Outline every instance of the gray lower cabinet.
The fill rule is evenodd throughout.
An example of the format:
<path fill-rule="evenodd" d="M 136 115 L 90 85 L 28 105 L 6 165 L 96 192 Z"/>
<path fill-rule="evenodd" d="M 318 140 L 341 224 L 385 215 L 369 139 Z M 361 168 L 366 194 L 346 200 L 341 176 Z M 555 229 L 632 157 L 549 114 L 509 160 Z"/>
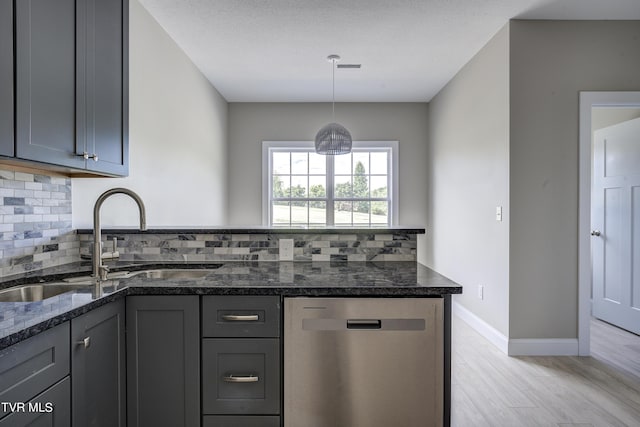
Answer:
<path fill-rule="evenodd" d="M 69 376 L 65 378 L 36 397 L 25 403 L 25 409 L 14 412 L 0 420 L 0 427 L 19 427 L 23 426 L 36 427 L 67 427 L 71 425 L 70 401 L 70 381 Z"/>
<path fill-rule="evenodd" d="M 236 415 L 232 416 L 203 416 L 203 427 L 280 427 L 280 416 L 243 416 Z"/>
<path fill-rule="evenodd" d="M 223 296 L 202 296 L 202 337 L 231 338 L 271 338 L 280 336 L 280 328 L 281 304 L 279 296 L 244 296 L 227 295 Z"/>
<path fill-rule="evenodd" d="M 40 395 L 55 384 L 68 377 L 70 370 L 69 343 L 69 321 L 57 326 L 0 351 L 0 402 L 13 403 L 26 403 Z M 17 426 L 26 425 L 27 421 L 23 422 L 18 420 L 30 420 L 28 413 L 34 412 L 43 415 L 43 419 L 57 420 L 66 419 L 70 411 L 68 392 L 65 399 L 59 398 L 52 415 L 48 412 L 41 413 L 36 411 L 22 410 L 14 406 L 13 410 L 3 405 L 0 409 L 0 421 L 5 425 Z M 66 425 L 64 424 L 46 424 L 35 425 Z M 58 390 L 54 395 L 59 396 Z"/>
<path fill-rule="evenodd" d="M 203 414 L 271 414 L 276 415 L 280 413 L 280 339 L 247 339 L 203 339 L 202 346 L 202 378 Z"/>
<path fill-rule="evenodd" d="M 127 418 L 129 427 L 181 427 L 200 426 L 200 345 L 199 322 L 199 296 L 166 296 L 127 296 L 126 306 L 127 320 Z"/>
<path fill-rule="evenodd" d="M 281 300 L 279 296 L 215 296 L 202 296 L 202 399 L 203 427 L 263 427 L 280 426 L 281 400 Z"/>
<path fill-rule="evenodd" d="M 14 115 L 13 76 L 13 0 L 0 0 L 0 156 L 14 156 L 14 126 L 13 119 Z"/>
<path fill-rule="evenodd" d="M 89 426 L 122 427 L 126 426 L 126 364 L 125 341 L 125 301 L 122 299 L 93 310 L 71 320 L 71 362 L 72 394 L 72 416 L 73 426 L 82 427 Z"/>

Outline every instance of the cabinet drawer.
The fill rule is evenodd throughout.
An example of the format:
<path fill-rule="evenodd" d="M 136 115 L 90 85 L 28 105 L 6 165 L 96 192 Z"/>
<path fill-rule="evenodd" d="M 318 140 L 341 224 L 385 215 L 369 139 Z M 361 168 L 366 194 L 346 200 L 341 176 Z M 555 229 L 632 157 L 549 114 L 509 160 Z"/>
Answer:
<path fill-rule="evenodd" d="M 69 322 L 60 325 L 39 334 L 5 349 L 0 352 L 0 402 L 26 402 L 38 394 L 69 374 L 70 368 Z M 7 414 L 0 406 L 0 419 Z"/>
<path fill-rule="evenodd" d="M 202 329 L 203 337 L 280 337 L 280 296 L 203 296 L 202 301 Z"/>
<path fill-rule="evenodd" d="M 71 425 L 70 400 L 70 379 L 67 377 L 30 401 L 25 403 L 25 409 L 14 412 L 0 420 L 0 427 L 35 426 L 67 427 Z"/>
<path fill-rule="evenodd" d="M 204 339 L 202 343 L 202 368 L 203 414 L 280 414 L 280 341 L 276 339 Z"/>
<path fill-rule="evenodd" d="M 280 427 L 280 416 L 250 416 L 230 415 L 228 416 L 203 416 L 203 427 Z"/>

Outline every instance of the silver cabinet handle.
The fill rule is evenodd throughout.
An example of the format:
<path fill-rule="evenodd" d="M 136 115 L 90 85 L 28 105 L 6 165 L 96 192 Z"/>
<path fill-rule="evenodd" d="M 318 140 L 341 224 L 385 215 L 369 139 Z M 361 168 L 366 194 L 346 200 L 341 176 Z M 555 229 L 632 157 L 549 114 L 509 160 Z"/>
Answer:
<path fill-rule="evenodd" d="M 249 383 L 258 382 L 260 377 L 252 375 L 242 376 L 228 375 L 223 378 L 224 382 L 237 383 Z"/>
<path fill-rule="evenodd" d="M 591 236 L 600 236 L 601 234 L 602 233 L 598 230 L 592 230 L 591 232 Z"/>
<path fill-rule="evenodd" d="M 97 154 L 94 154 L 96 153 L 90 155 L 88 152 L 84 152 L 81 154 L 76 154 L 76 156 L 82 157 L 86 160 L 92 159 L 97 162 L 99 160 Z"/>
<path fill-rule="evenodd" d="M 228 315 L 224 315 L 223 314 L 222 319 L 226 321 L 258 321 L 260 317 L 256 314 L 248 315 L 238 315 L 230 314 Z"/>
<path fill-rule="evenodd" d="M 85 349 L 90 347 L 90 337 L 87 337 L 80 341 L 77 341 L 76 344 L 78 345 L 83 345 Z"/>

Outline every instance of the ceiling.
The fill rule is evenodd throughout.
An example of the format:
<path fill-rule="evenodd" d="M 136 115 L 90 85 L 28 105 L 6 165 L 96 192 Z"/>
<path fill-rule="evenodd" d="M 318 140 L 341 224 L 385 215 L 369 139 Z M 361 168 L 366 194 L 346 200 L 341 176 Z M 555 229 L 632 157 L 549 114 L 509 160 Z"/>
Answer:
<path fill-rule="evenodd" d="M 316 102 L 331 101 L 332 64 L 325 58 L 330 54 L 340 54 L 343 64 L 362 64 L 361 69 L 337 69 L 335 77 L 336 102 L 427 102 L 511 19 L 640 19 L 640 0 L 180 0 L 139 0 L 186 53 L 228 102 Z"/>

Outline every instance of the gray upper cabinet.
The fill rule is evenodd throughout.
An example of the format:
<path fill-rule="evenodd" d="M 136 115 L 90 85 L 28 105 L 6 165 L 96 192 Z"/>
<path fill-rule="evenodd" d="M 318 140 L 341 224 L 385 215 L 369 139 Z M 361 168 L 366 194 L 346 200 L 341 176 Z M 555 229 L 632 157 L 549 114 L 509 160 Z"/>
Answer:
<path fill-rule="evenodd" d="M 13 120 L 14 115 L 13 94 L 13 4 L 12 0 L 0 0 L 0 156 L 14 156 L 14 125 Z"/>
<path fill-rule="evenodd" d="M 128 47 L 128 0 L 22 0 L 15 2 L 15 110 L 15 152 L 11 153 L 11 135 L 3 129 L 0 155 L 62 167 L 69 171 L 121 176 L 128 174 Z M 12 122 L 4 96 L 0 103 L 1 121 Z M 6 90 L 7 71 L 0 71 L 0 89 Z M 2 31 L 6 31 L 4 21 L 13 15 L 2 13 Z M 11 1 L 1 0 L 3 9 L 11 7 Z M 7 57 L 3 54 L 1 69 L 6 68 Z M 5 43 L 4 33 L 0 43 Z"/>
<path fill-rule="evenodd" d="M 87 170 L 117 175 L 127 175 L 128 169 L 128 2 L 120 0 L 77 0 L 77 103 L 78 119 L 77 123 L 78 143 L 78 151 L 90 155 L 86 165 Z"/>
<path fill-rule="evenodd" d="M 15 40 L 16 48 L 15 68 L 16 72 L 16 157 L 75 168 L 84 168 L 84 159 L 76 154 L 76 104 L 75 99 L 76 77 L 75 45 L 76 39 L 75 0 L 25 0 L 16 2 Z"/>
<path fill-rule="evenodd" d="M 71 320 L 71 359 L 72 397 L 72 425 L 77 427 L 94 426 L 126 427 L 126 364 L 125 341 L 125 307 L 124 298 L 91 311 Z"/>
<path fill-rule="evenodd" d="M 127 409 L 129 427 L 146 426 L 188 427 L 200 425 L 200 375 L 199 296 L 168 296 L 127 296 Z"/>

